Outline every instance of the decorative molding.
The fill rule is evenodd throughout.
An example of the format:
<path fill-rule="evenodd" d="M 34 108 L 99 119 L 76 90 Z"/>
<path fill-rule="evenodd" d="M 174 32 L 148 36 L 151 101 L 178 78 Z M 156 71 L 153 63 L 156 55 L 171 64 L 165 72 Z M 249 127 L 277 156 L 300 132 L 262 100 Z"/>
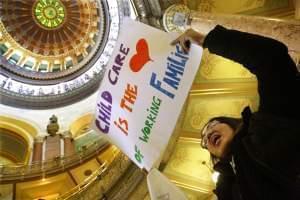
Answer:
<path fill-rule="evenodd" d="M 136 165 L 132 164 L 118 181 L 116 185 L 109 190 L 106 194 L 108 198 L 108 199 L 121 200 L 128 199 L 130 195 L 137 187 L 140 183 L 145 177 L 145 175 Z"/>
<path fill-rule="evenodd" d="M 43 136 L 36 136 L 34 139 L 34 143 L 43 143 L 45 139 L 45 137 Z"/>

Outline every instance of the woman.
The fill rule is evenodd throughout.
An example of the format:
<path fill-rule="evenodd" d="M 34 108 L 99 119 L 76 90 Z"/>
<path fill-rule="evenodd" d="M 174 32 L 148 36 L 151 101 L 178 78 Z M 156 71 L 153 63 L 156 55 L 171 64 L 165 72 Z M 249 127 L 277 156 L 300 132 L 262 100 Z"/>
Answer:
<path fill-rule="evenodd" d="M 295 64 L 289 55 L 287 47 L 282 43 L 273 39 L 261 36 L 228 29 L 218 25 L 206 36 L 191 29 L 188 30 L 173 42 L 173 44 L 179 43 L 184 51 L 188 52 L 191 41 L 207 48 L 210 52 L 232 60 L 241 64 L 257 76 L 258 84 L 258 91 L 260 99 L 259 109 L 253 114 L 247 106 L 242 113 L 242 119 L 237 119 L 225 117 L 218 117 L 211 120 L 206 124 L 202 132 L 202 146 L 208 149 L 213 159 L 214 169 L 220 172 L 220 175 L 215 192 L 219 200 L 300 200 L 300 94 L 300 77 Z"/>

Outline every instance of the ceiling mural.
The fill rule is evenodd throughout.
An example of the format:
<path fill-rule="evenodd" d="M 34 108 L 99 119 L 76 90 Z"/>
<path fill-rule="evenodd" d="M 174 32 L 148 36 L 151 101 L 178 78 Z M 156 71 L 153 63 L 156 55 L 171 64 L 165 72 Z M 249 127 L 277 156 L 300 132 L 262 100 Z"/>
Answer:
<path fill-rule="evenodd" d="M 0 24 L 0 64 L 1 68 L 0 79 L 0 92 L 3 98 L 1 103 L 22 107 L 55 107 L 77 101 L 88 96 L 94 92 L 98 86 L 102 78 L 105 66 L 113 50 L 118 35 L 120 18 L 125 14 L 121 12 L 127 8 L 118 10 L 123 4 L 116 1 L 110 1 L 90 0 L 92 1 L 76 0 L 65 1 L 57 0 L 30 0 L 26 1 L 12 0 L 5 0 L 0 2 L 1 19 Z"/>
<path fill-rule="evenodd" d="M 32 71 L 36 71 L 35 76 L 30 78 L 43 79 L 52 79 L 72 73 L 77 67 L 77 70 L 85 64 L 84 58 L 89 56 L 89 54 L 94 54 L 104 36 L 104 26 L 106 22 L 105 7 L 96 1 L 80 1 L 40 0 L 36 1 L 32 0 L 21 2 L 17 1 L 3 1 L 4 7 L 2 21 L 4 28 L 4 46 L 9 47 L 12 52 L 10 57 L 5 51 L 4 56 L 10 64 L 15 64 L 22 69 Z M 55 73 L 55 76 L 48 72 L 58 72 L 66 70 L 70 72 L 62 73 Z M 31 76 L 25 73 L 16 72 L 29 77 Z M 12 16 L 10 13 L 14 13 Z M 67 69 L 72 68 L 72 70 Z"/>
<path fill-rule="evenodd" d="M 53 29 L 58 27 L 63 24 L 66 14 L 66 9 L 62 2 L 58 0 L 47 1 L 45 0 L 39 0 L 34 3 L 33 14 L 36 21 L 42 26 L 49 29 Z"/>

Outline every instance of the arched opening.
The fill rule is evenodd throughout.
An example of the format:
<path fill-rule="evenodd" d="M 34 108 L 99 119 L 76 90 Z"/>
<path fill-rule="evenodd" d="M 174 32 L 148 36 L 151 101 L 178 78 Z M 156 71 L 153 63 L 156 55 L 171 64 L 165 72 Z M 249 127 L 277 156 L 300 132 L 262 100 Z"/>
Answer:
<path fill-rule="evenodd" d="M 31 155 L 32 151 L 33 139 L 37 134 L 37 129 L 33 127 L 30 123 L 17 119 L 10 117 L 4 116 L 0 116 L 0 163 L 5 165 L 6 164 L 27 164 L 30 160 Z"/>

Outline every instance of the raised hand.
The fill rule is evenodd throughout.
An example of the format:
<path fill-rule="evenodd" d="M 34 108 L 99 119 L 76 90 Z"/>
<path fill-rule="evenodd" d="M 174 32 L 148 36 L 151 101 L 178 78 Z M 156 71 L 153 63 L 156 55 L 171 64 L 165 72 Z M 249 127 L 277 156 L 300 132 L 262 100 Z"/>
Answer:
<path fill-rule="evenodd" d="M 176 39 L 173 41 L 172 41 L 171 45 L 174 45 L 178 43 L 180 44 L 182 48 L 186 53 L 188 52 L 190 48 L 191 42 L 199 45 L 202 46 L 205 38 L 205 35 L 202 34 L 192 29 L 188 29 L 181 35 Z"/>

